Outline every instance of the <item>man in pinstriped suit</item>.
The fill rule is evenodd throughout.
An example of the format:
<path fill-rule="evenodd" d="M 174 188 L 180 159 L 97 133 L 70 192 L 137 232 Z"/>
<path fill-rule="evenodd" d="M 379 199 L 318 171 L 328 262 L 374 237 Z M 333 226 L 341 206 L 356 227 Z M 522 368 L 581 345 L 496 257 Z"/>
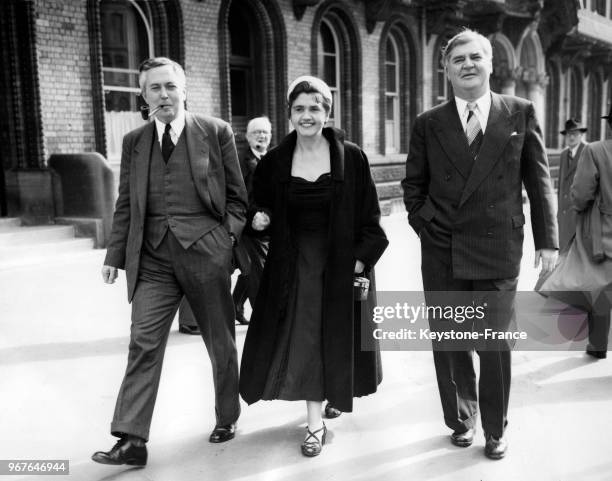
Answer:
<path fill-rule="evenodd" d="M 186 95 L 185 74 L 180 64 L 159 56 L 141 63 L 139 80 L 143 96 L 155 117 L 154 121 L 127 134 L 123 142 L 119 191 L 108 248 L 102 272 L 105 283 L 115 282 L 118 269 L 126 269 L 128 299 L 132 304 L 132 324 L 127 368 L 116 404 L 110 432 L 120 439 L 111 450 L 95 452 L 91 459 L 103 464 L 144 466 L 148 460 L 146 446 L 161 373 L 165 348 L 171 324 L 183 295 L 189 300 L 202 334 L 212 364 L 215 393 L 216 426 L 210 437 L 210 442 L 222 442 L 233 438 L 240 409 L 238 393 L 238 365 L 235 341 L 234 310 L 230 289 L 232 247 L 245 223 L 246 195 L 231 128 L 223 120 L 187 113 L 184 107 Z"/>
<path fill-rule="evenodd" d="M 558 246 L 552 186 L 543 142 L 532 103 L 520 98 L 489 92 L 489 79 L 492 69 L 492 49 L 489 40 L 476 32 L 465 30 L 449 40 L 444 53 L 444 68 L 455 92 L 453 99 L 420 115 L 414 125 L 406 167 L 406 177 L 402 182 L 409 222 L 421 239 L 423 284 L 428 305 L 436 299 L 435 292 L 464 291 L 483 294 L 490 313 L 485 319 L 485 326 L 504 331 L 512 326 L 514 299 L 522 254 L 523 228 L 522 183 L 530 198 L 532 225 L 536 250 L 536 267 L 541 260 L 543 272 L 553 270 Z M 480 380 L 477 386 L 473 360 L 473 350 L 438 350 L 434 344 L 434 362 L 446 425 L 452 430 L 451 443 L 465 448 L 472 444 L 479 406 L 485 435 L 485 455 L 493 460 L 505 456 L 507 444 L 504 434 L 507 423 L 511 370 L 511 346 L 494 344 L 478 350 L 480 362 Z"/>

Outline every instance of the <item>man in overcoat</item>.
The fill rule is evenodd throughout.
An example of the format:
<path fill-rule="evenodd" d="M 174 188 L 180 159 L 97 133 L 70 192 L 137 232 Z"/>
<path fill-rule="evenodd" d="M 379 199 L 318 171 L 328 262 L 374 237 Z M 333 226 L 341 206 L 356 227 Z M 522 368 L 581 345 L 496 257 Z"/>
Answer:
<path fill-rule="evenodd" d="M 581 212 L 587 209 L 594 201 L 597 196 L 600 200 L 599 209 L 601 216 L 601 234 L 603 251 L 605 255 L 605 262 L 612 262 L 612 138 L 587 144 L 580 157 L 570 192 L 571 199 L 576 210 Z M 588 312 L 588 328 L 589 332 L 586 353 L 596 359 L 605 359 L 607 355 L 611 316 L 609 294 L 601 294 L 600 297 Z M 612 129 L 612 107 L 609 114 L 601 118 L 607 119 L 608 126 Z"/>
<path fill-rule="evenodd" d="M 441 292 L 466 292 L 487 308 L 484 325 L 502 333 L 513 325 L 513 306 L 522 254 L 524 217 L 522 198 L 523 183 L 529 197 L 537 266 L 541 259 L 543 271 L 552 271 L 556 261 L 557 237 L 553 192 L 543 141 L 532 103 L 520 98 L 492 93 L 488 87 L 492 68 L 492 48 L 489 39 L 467 28 L 449 40 L 443 55 L 445 72 L 453 87 L 454 98 L 419 115 L 413 128 L 406 166 L 406 176 L 402 183 L 409 222 L 421 239 L 423 280 L 426 301 L 439 300 Z M 505 456 L 507 444 L 504 434 L 507 423 L 511 370 L 511 347 L 495 342 L 478 350 L 480 362 L 480 379 L 477 386 L 472 349 L 453 350 L 452 344 L 439 351 L 434 343 L 434 361 L 445 422 L 452 431 L 451 443 L 463 447 L 472 445 L 479 405 L 485 437 L 485 455 L 493 460 Z M 458 326 L 461 320 L 452 319 L 449 326 Z"/>
<path fill-rule="evenodd" d="M 232 295 L 234 301 L 236 313 L 236 319 L 239 324 L 245 325 L 249 323 L 244 314 L 244 303 L 248 297 L 253 309 L 268 249 L 269 237 L 267 231 L 257 232 L 248 224 L 244 230 L 241 242 L 237 249 L 243 251 L 241 255 L 246 255 L 249 260 L 249 272 L 241 272 L 237 279 Z M 250 120 L 247 126 L 246 136 L 249 147 L 241 159 L 241 167 L 250 204 L 252 200 L 253 180 L 254 172 L 261 158 L 266 154 L 272 138 L 271 123 L 268 117 L 257 117 Z"/>
<path fill-rule="evenodd" d="M 574 177 L 578 160 L 586 144 L 584 140 L 584 135 L 587 130 L 578 120 L 571 118 L 566 121 L 564 130 L 560 132 L 565 138 L 567 147 L 560 154 L 559 164 L 558 187 L 558 204 L 557 217 L 559 232 L 559 245 L 561 251 L 565 250 L 576 233 L 576 213 L 571 201 L 570 190 Z"/>
<path fill-rule="evenodd" d="M 224 442 L 234 437 L 236 421 L 240 412 L 238 389 L 238 368 L 234 326 L 234 312 L 230 289 L 232 247 L 245 223 L 246 194 L 230 126 L 221 119 L 186 113 L 184 106 L 186 96 L 185 75 L 181 65 L 160 56 L 141 63 L 139 80 L 142 94 L 156 120 L 124 136 L 121 164 L 119 194 L 102 274 L 105 283 L 114 283 L 119 269 L 126 269 L 128 297 L 132 304 L 132 322 L 127 368 L 118 396 L 110 432 L 120 439 L 109 452 L 98 451 L 91 457 L 94 461 L 105 464 L 145 465 L 147 460 L 146 443 L 159 384 L 163 358 L 170 327 L 183 295 L 188 299 L 200 328 L 212 364 L 215 393 L 216 426 L 210 437 L 210 442 Z"/>

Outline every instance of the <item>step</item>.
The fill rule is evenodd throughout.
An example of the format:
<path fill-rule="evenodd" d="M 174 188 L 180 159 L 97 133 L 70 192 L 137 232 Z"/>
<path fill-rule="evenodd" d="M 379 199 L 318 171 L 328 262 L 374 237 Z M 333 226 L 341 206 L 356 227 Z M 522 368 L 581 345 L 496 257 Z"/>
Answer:
<path fill-rule="evenodd" d="M 47 243 L 55 241 L 65 240 L 74 238 L 74 227 L 70 225 L 61 226 L 55 225 L 49 226 L 36 226 L 28 227 L 22 226 L 0 230 L 0 248 L 23 245 L 24 244 L 32 244 Z"/>
<path fill-rule="evenodd" d="M 93 239 L 85 238 L 56 240 L 55 241 L 35 244 L 27 244 L 7 246 L 0 247 L 0 270 L 5 268 L 19 266 L 37 264 L 52 260 L 56 260 L 61 257 L 69 257 L 76 254 L 92 250 L 94 243 Z"/>
<path fill-rule="evenodd" d="M 405 177 L 406 173 L 406 168 L 404 163 L 399 165 L 384 165 L 376 166 L 378 165 L 371 166 L 371 171 L 373 179 L 377 184 L 385 182 L 396 181 L 401 181 Z"/>
<path fill-rule="evenodd" d="M 12 229 L 21 226 L 21 220 L 18 218 L 4 217 L 0 217 L 0 232 L 1 232 L 5 229 Z"/>
<path fill-rule="evenodd" d="M 399 181 L 394 181 L 390 182 L 385 182 L 376 184 L 377 193 L 380 200 L 387 199 L 393 199 L 397 198 L 399 199 L 403 198 L 403 190 Z"/>

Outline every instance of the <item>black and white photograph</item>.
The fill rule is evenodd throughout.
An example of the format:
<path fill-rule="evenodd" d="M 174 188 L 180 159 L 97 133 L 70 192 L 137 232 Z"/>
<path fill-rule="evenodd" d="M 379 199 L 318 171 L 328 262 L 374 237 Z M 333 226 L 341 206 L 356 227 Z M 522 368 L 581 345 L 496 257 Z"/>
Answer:
<path fill-rule="evenodd" d="M 607 360 L 612 306 L 612 0 L 1 0 L 0 5 L 1 104 L 0 127 L 0 478 L 14 480 L 62 479 L 80 481 L 421 481 L 612 481 L 612 360 Z"/>

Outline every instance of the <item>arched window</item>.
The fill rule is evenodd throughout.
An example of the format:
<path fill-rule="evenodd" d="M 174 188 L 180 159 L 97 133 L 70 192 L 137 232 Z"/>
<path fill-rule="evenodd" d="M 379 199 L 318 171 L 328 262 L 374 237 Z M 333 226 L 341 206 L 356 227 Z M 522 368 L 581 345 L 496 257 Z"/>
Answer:
<path fill-rule="evenodd" d="M 443 65 L 442 50 L 446 43 L 446 38 L 441 37 L 438 40 L 434 49 L 433 62 L 433 105 L 437 105 L 444 102 L 450 98 L 452 94 L 452 89 L 446 76 L 445 70 Z"/>
<path fill-rule="evenodd" d="M 589 75 L 589 103 L 588 136 L 590 141 L 597 141 L 601 139 L 601 132 L 602 100 L 602 79 L 597 73 L 593 72 Z"/>
<path fill-rule="evenodd" d="M 550 148 L 559 148 L 559 121 L 560 91 L 560 81 L 559 70 L 556 64 L 549 62 L 547 65 L 547 74 L 549 78 L 549 83 L 546 92 L 546 145 Z"/>
<path fill-rule="evenodd" d="M 144 123 L 138 107 L 143 103 L 139 96 L 140 90 L 138 82 L 138 66 L 145 59 L 153 56 L 152 32 L 150 19 L 143 9 L 135 2 L 127 0 L 106 0 L 101 3 L 100 10 L 102 45 L 102 63 L 107 151 L 107 157 L 110 162 L 120 161 L 122 140 L 124 134 Z"/>
<path fill-rule="evenodd" d="M 247 147 L 245 134 L 248 121 L 254 117 L 265 115 L 269 117 L 273 128 L 273 143 L 285 136 L 287 129 L 286 103 L 284 96 L 287 84 L 287 45 L 286 32 L 280 7 L 274 2 L 268 2 L 261 0 L 221 0 L 218 17 L 220 81 L 221 117 L 231 122 L 235 134 L 238 151 L 242 153 Z"/>
<path fill-rule="evenodd" d="M 112 164 L 120 161 L 122 137 L 127 133 L 144 122 L 139 112 L 139 107 L 144 104 L 138 83 L 138 68 L 140 63 L 147 58 L 154 56 L 165 56 L 184 64 L 184 42 L 182 12 L 179 0 L 87 0 L 87 12 L 91 49 L 91 67 L 93 112 L 96 140 L 96 150 L 106 157 Z"/>
<path fill-rule="evenodd" d="M 419 94 L 422 90 L 417 80 L 418 58 L 418 50 L 415 45 L 417 37 L 416 31 L 418 27 L 408 18 L 402 15 L 398 15 L 389 19 L 388 23 L 384 26 L 380 37 L 379 56 L 379 98 L 380 118 L 371 120 L 378 122 L 378 138 L 379 152 L 383 154 L 390 154 L 408 151 L 411 119 L 416 116 L 417 108 L 420 107 Z"/>
<path fill-rule="evenodd" d="M 338 38 L 331 23 L 327 19 L 322 19 L 318 37 L 318 50 L 319 54 L 318 61 L 318 70 L 322 78 L 328 85 L 332 93 L 333 100 L 332 111 L 329 119 L 328 124 L 339 128 L 342 126 L 342 107 L 340 79 L 341 78 L 340 57 L 339 53 L 340 49 Z"/>
<path fill-rule="evenodd" d="M 357 25 L 352 12 L 344 3 L 332 0 L 324 3 L 316 12 L 311 31 L 311 72 L 325 80 L 331 88 L 333 97 L 333 106 L 330 119 L 330 123 L 345 130 L 348 139 L 357 143 L 361 143 L 362 129 L 361 81 L 362 77 L 361 60 L 361 43 Z"/>
<path fill-rule="evenodd" d="M 385 87 L 385 153 L 396 153 L 400 151 L 400 95 L 399 91 L 400 85 L 400 71 L 399 58 L 400 60 L 398 45 L 392 31 L 387 38 L 386 46 L 385 67 L 386 78 Z"/>

